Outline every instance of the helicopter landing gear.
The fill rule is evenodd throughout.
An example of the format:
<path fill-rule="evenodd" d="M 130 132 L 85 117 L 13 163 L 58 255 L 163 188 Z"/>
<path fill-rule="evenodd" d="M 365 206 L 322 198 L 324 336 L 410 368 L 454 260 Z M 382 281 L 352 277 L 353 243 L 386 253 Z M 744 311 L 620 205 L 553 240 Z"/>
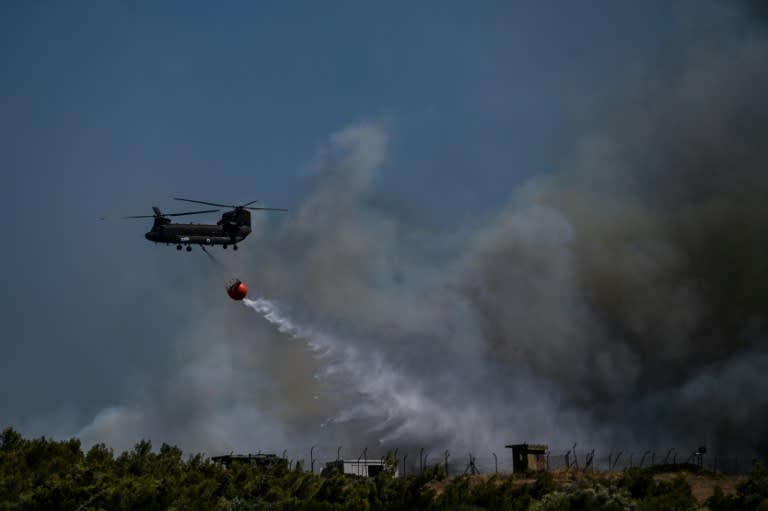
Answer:
<path fill-rule="evenodd" d="M 237 245 L 233 245 L 232 248 L 232 249 L 236 251 L 237 249 L 238 251 L 238 247 Z"/>
<path fill-rule="evenodd" d="M 186 247 L 186 251 L 189 252 L 191 252 L 192 248 L 190 245 L 187 245 Z"/>
<path fill-rule="evenodd" d="M 225 249 L 229 246 L 227 244 L 223 244 L 222 247 L 224 249 Z"/>
<path fill-rule="evenodd" d="M 177 246 L 176 244 L 176 249 L 179 251 L 183 250 L 182 249 L 182 247 L 179 243 Z"/>

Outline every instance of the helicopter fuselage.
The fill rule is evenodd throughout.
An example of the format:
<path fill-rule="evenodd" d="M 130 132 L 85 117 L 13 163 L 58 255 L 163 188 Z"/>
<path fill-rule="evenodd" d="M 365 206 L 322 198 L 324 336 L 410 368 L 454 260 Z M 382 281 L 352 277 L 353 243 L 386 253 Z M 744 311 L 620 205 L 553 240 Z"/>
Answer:
<path fill-rule="evenodd" d="M 234 245 L 247 237 L 252 232 L 249 225 L 227 225 L 167 223 L 155 226 L 144 235 L 147 240 L 163 243 L 171 243 L 179 245 Z"/>
<path fill-rule="evenodd" d="M 230 206 L 192 199 L 176 198 L 176 200 L 204 204 L 219 207 L 231 207 L 232 209 L 223 213 L 219 221 L 215 224 L 173 223 L 170 217 L 216 212 L 220 210 L 208 210 L 163 214 L 158 207 L 153 206 L 154 215 L 139 215 L 129 216 L 123 218 L 154 218 L 151 230 L 145 234 L 145 239 L 158 243 L 175 244 L 178 251 L 185 245 L 187 251 L 191 251 L 193 245 L 200 245 L 204 251 L 206 246 L 220 245 L 224 248 L 232 244 L 232 250 L 238 250 L 237 243 L 245 239 L 251 232 L 251 217 L 250 210 L 263 210 L 288 211 L 284 209 L 251 206 L 255 201 L 251 201 L 245 204 Z"/>

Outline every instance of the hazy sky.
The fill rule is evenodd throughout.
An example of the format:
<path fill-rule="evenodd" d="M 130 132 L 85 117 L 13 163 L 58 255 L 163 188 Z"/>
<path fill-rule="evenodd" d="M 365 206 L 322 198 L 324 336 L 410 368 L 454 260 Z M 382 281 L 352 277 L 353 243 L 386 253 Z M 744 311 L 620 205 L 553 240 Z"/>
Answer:
<path fill-rule="evenodd" d="M 159 381 L 171 371 L 185 327 L 209 307 L 231 307 L 210 264 L 198 250 L 189 255 L 143 240 L 150 221 L 99 220 L 104 215 L 150 214 L 152 205 L 169 212 L 185 210 L 172 196 L 231 203 L 260 199 L 265 205 L 293 209 L 288 215 L 271 214 L 266 229 L 276 229 L 293 218 L 313 184 L 318 164 L 333 134 L 360 123 L 373 123 L 387 135 L 386 153 L 370 195 L 393 213 L 429 231 L 448 232 L 478 225 L 504 208 L 519 185 L 533 176 L 556 171 L 592 115 L 635 75 L 653 64 L 701 14 L 704 4 L 697 1 L 525 1 L 487 2 L 135 2 L 1 2 L 0 13 L 0 220 L 5 238 L 0 258 L 4 281 L 0 291 L 0 426 L 14 425 L 27 434 L 71 435 L 88 425 L 100 410 L 136 398 L 137 381 Z M 224 327 L 232 337 L 246 335 L 247 321 Z M 242 246 L 261 242 L 256 235 Z"/>

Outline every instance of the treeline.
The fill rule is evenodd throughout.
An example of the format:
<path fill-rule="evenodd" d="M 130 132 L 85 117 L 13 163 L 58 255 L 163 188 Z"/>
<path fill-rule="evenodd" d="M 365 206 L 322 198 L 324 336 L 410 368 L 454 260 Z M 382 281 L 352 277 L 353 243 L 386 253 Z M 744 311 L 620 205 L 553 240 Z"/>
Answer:
<path fill-rule="evenodd" d="M 615 479 L 587 476 L 568 481 L 556 481 L 550 473 L 539 474 L 523 481 L 510 476 L 447 478 L 439 466 L 407 478 L 393 478 L 390 472 L 383 472 L 374 478 L 355 478 L 336 473 L 322 477 L 303 470 L 300 464 L 291 469 L 281 465 L 266 469 L 236 463 L 226 468 L 197 453 L 184 459 L 180 449 L 164 444 L 155 453 L 150 442 L 142 440 L 130 451 L 118 455 L 101 443 L 83 452 L 79 440 L 55 441 L 46 438 L 26 439 L 9 427 L 0 435 L 0 510 L 308 510 L 423 510 L 504 511 L 635 510 L 684 510 L 707 509 L 715 511 L 768 509 L 768 471 L 756 463 L 749 479 L 739 486 L 737 495 L 727 496 L 717 490 L 704 507 L 698 505 L 686 480 L 682 476 L 667 482 L 653 479 L 654 469 L 630 469 Z"/>

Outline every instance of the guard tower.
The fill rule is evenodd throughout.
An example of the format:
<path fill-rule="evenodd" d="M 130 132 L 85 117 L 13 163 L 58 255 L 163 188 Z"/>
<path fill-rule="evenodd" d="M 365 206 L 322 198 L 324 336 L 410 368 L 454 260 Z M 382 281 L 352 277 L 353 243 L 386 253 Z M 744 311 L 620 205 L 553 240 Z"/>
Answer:
<path fill-rule="evenodd" d="M 512 448 L 513 473 L 525 473 L 533 471 L 542 471 L 546 470 L 546 452 L 549 446 L 542 444 L 516 444 L 512 445 L 506 445 L 505 448 Z"/>

